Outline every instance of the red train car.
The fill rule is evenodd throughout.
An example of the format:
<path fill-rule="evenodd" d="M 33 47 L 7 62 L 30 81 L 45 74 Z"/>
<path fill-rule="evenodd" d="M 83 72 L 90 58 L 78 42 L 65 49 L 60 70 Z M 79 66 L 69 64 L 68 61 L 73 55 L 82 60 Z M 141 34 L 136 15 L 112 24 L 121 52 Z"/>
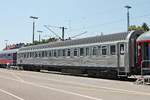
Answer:
<path fill-rule="evenodd" d="M 137 54 L 138 58 L 137 56 L 138 60 L 137 63 L 138 61 L 138 66 L 140 66 L 141 70 L 141 75 L 143 71 L 143 74 L 150 74 L 150 31 L 145 33 L 144 33 L 138 37 L 137 42 L 138 47 L 137 51 L 138 55 Z"/>
<path fill-rule="evenodd" d="M 17 53 L 18 49 L 13 49 L 11 50 L 5 50 L 0 52 L 0 67 L 5 68 L 9 65 L 16 65 Z"/>

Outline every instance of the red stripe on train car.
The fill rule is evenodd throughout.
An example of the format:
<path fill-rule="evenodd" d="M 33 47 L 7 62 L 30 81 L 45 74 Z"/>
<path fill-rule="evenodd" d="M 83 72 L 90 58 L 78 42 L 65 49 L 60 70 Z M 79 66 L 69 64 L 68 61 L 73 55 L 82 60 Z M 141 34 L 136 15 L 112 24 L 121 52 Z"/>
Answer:
<path fill-rule="evenodd" d="M 9 62 L 9 64 L 13 63 L 14 60 L 2 59 L 0 59 L 0 64 L 8 64 Z"/>
<path fill-rule="evenodd" d="M 140 43 L 149 42 L 150 44 L 150 40 L 139 40 L 141 41 L 137 41 L 137 43 Z"/>

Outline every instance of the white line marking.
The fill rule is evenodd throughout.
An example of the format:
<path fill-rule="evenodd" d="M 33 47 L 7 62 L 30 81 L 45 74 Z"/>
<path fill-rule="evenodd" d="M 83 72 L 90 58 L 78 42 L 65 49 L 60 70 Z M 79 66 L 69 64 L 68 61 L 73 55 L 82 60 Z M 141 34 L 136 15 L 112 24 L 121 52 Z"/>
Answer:
<path fill-rule="evenodd" d="M 11 70 L 10 72 L 6 72 L 0 71 L 4 73 L 8 73 L 12 74 L 12 76 L 16 77 L 19 81 L 23 82 L 24 80 L 20 77 L 18 76 L 17 72 L 15 73 Z"/>
<path fill-rule="evenodd" d="M 130 93 L 135 94 L 142 95 L 146 95 L 150 96 L 150 93 L 144 92 L 139 92 L 125 89 L 114 88 L 110 87 L 102 87 L 94 85 L 91 85 L 83 83 L 72 82 L 66 81 L 62 81 L 61 79 L 61 81 L 53 79 L 49 79 L 41 77 L 37 77 L 32 75 L 23 75 L 20 73 L 16 73 L 23 76 L 26 76 L 39 79 L 43 79 L 47 80 L 52 81 L 63 83 L 69 84 L 76 85 L 84 86 L 85 88 L 85 86 L 90 87 L 102 89 L 112 90 L 112 91 L 120 93 L 125 93 L 132 94 Z M 6 72 L 4 73 L 8 73 L 10 72 Z"/>
<path fill-rule="evenodd" d="M 93 100 L 101 100 L 103 99 L 92 97 L 87 95 L 83 95 L 78 93 L 73 92 L 64 90 L 63 89 L 59 89 L 46 86 L 37 84 L 30 82 L 23 82 L 27 84 L 28 84 L 39 87 L 44 88 L 55 91 L 60 92 L 67 94 L 70 94 L 78 96 L 85 98 L 87 98 Z"/>
<path fill-rule="evenodd" d="M 24 82 L 24 80 L 16 74 L 14 73 L 10 73 L 15 77 L 19 80 L 19 81 Z"/>
<path fill-rule="evenodd" d="M 102 89 L 105 89 L 115 91 L 119 93 L 127 93 L 131 94 L 129 93 L 135 94 L 146 95 L 150 96 L 150 93 L 144 92 L 131 91 L 131 90 L 122 89 L 109 87 L 102 87 L 94 85 L 91 85 L 83 83 L 72 82 L 66 81 L 62 81 L 61 79 L 61 81 L 53 79 L 49 79 L 41 77 L 37 77 L 32 75 L 23 75 L 19 73 L 18 72 L 19 75 L 26 76 L 39 79 L 43 79 L 51 81 L 55 81 L 56 82 L 68 84 L 77 85 L 83 86 L 86 87 L 84 86 L 90 87 Z"/>
<path fill-rule="evenodd" d="M 19 100 L 24 100 L 24 99 L 13 94 L 2 89 L 0 89 L 0 91 L 4 93 L 13 97 Z"/>
<path fill-rule="evenodd" d="M 0 76 L 0 78 L 11 80 L 19 82 L 30 85 L 43 88 L 55 91 L 60 92 L 67 94 L 70 94 L 78 96 L 89 99 L 94 100 L 102 100 L 102 99 L 94 97 L 88 96 L 89 95 L 84 95 L 77 93 L 73 92 L 60 89 L 48 87 L 49 86 L 40 85 L 35 83 L 24 81 L 20 81 L 16 79 L 12 79 L 7 77 L 4 77 Z M 22 98 L 22 100 L 23 100 L 23 99 Z"/>

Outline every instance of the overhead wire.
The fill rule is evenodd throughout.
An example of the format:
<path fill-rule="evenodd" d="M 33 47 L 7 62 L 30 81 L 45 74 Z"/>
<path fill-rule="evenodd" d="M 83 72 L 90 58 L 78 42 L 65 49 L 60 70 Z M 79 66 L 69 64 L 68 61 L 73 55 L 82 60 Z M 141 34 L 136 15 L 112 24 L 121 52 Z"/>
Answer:
<path fill-rule="evenodd" d="M 58 36 L 57 34 L 58 33 L 56 33 L 52 30 L 46 25 L 44 25 L 44 27 L 54 34 L 56 37 L 60 38 L 59 34 Z"/>
<path fill-rule="evenodd" d="M 71 30 L 76 31 L 85 29 L 89 29 L 96 28 L 102 26 L 104 26 L 116 23 L 124 22 L 126 20 L 124 19 L 120 19 L 118 20 L 112 21 L 100 24 L 89 26 L 83 28 L 79 28 L 73 29 Z M 150 12 L 149 14 L 145 14 L 140 16 L 132 17 L 130 18 L 133 20 L 135 20 L 141 18 L 150 16 Z"/>

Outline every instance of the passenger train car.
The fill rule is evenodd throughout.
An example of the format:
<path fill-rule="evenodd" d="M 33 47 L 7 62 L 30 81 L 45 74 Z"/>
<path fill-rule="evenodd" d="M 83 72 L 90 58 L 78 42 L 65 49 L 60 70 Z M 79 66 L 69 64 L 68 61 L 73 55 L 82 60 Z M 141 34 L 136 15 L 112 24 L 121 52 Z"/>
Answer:
<path fill-rule="evenodd" d="M 138 54 L 137 58 L 138 60 L 138 64 L 141 69 L 141 73 L 143 70 L 144 73 L 142 74 L 149 74 L 150 72 L 150 32 L 147 32 L 143 34 L 138 37 L 137 42 L 138 50 Z"/>
<path fill-rule="evenodd" d="M 4 68 L 9 65 L 16 65 L 17 53 L 18 49 L 13 49 L 11 50 L 5 50 L 0 52 L 0 67 Z"/>
<path fill-rule="evenodd" d="M 138 49 L 138 45 L 144 43 L 139 40 L 137 44 L 137 38 L 144 32 L 140 31 L 132 31 L 128 33 L 126 32 L 111 34 L 98 36 L 80 39 L 72 40 L 61 41 L 55 42 L 39 45 L 24 47 L 20 48 L 17 53 L 17 64 L 27 70 L 36 70 L 38 71 L 42 69 L 50 70 L 54 70 L 76 74 L 87 74 L 90 76 L 94 76 L 99 77 L 103 76 L 110 77 L 126 77 L 130 75 L 139 74 L 141 70 L 139 61 L 143 61 L 141 60 L 145 58 L 140 57 L 138 53 L 140 50 Z M 150 55 L 145 54 L 148 56 Z"/>

